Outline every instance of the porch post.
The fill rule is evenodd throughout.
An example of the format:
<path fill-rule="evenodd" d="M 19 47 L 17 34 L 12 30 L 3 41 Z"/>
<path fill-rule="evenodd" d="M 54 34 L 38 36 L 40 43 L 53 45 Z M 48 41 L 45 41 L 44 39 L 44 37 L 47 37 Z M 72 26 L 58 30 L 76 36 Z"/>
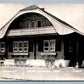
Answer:
<path fill-rule="evenodd" d="M 35 38 L 33 42 L 35 43 L 33 43 L 34 55 L 34 59 L 36 59 L 36 40 Z"/>
<path fill-rule="evenodd" d="M 77 39 L 76 41 L 76 68 L 80 67 L 79 66 L 79 62 L 78 64 L 79 60 L 78 62 L 79 58 L 78 55 L 79 57 L 79 43 Z"/>

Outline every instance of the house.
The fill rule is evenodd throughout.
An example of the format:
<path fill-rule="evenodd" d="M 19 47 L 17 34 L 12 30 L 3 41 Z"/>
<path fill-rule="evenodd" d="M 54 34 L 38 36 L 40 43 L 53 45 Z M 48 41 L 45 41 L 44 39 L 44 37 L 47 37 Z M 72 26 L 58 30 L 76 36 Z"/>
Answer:
<path fill-rule="evenodd" d="M 0 30 L 0 60 L 3 60 L 4 64 L 7 65 L 23 65 L 40 66 L 45 66 L 45 64 L 44 57 L 49 56 L 54 56 L 55 58 L 56 63 L 58 63 L 60 59 L 61 64 L 63 62 L 65 67 L 68 66 L 70 66 L 75 67 L 77 62 L 79 65 L 79 67 L 81 67 L 84 57 L 83 58 L 84 54 L 83 52 L 84 44 L 84 34 L 72 26 L 56 17 L 44 10 L 44 8 L 40 8 L 35 5 L 32 5 L 30 6 L 18 11 L 16 15 L 11 18 Z"/>

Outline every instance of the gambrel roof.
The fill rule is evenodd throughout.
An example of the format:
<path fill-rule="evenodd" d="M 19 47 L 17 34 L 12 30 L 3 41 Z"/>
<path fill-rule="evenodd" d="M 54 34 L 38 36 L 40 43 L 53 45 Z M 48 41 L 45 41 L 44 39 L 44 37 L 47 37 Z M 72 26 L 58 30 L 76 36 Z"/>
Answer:
<path fill-rule="evenodd" d="M 84 34 L 73 27 L 67 23 L 54 16 L 46 11 L 42 8 L 39 8 L 39 7 L 35 5 L 32 5 L 30 6 L 20 10 L 7 22 L 0 30 L 0 38 L 3 38 L 5 35 L 11 23 L 17 18 L 22 15 L 26 13 L 36 13 L 40 14 L 45 17 L 52 23 L 54 31 L 53 33 L 58 33 L 60 35 L 70 34 L 71 33 L 76 32 L 82 35 L 84 35 Z"/>

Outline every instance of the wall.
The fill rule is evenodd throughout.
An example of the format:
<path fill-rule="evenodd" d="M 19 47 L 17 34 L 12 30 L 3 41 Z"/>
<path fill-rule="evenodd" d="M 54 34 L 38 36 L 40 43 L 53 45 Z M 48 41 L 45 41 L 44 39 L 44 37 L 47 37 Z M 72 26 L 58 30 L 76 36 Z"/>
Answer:
<path fill-rule="evenodd" d="M 65 41 L 61 40 L 61 51 L 57 51 L 57 55 L 56 59 L 64 59 L 64 42 Z"/>

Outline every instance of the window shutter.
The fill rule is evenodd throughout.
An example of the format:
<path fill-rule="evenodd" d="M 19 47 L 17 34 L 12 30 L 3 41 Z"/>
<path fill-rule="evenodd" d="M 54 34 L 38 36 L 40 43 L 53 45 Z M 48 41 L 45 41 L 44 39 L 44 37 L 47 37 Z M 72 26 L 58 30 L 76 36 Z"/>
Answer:
<path fill-rule="evenodd" d="M 33 50 L 33 40 L 30 40 L 29 43 L 29 51 L 32 52 Z"/>
<path fill-rule="evenodd" d="M 43 50 L 43 40 L 39 40 L 38 45 L 38 51 L 42 52 Z"/>
<path fill-rule="evenodd" d="M 9 46 L 9 52 L 13 52 L 13 42 L 9 42 L 7 46 Z"/>
<path fill-rule="evenodd" d="M 56 39 L 56 51 L 61 51 L 61 39 Z"/>

